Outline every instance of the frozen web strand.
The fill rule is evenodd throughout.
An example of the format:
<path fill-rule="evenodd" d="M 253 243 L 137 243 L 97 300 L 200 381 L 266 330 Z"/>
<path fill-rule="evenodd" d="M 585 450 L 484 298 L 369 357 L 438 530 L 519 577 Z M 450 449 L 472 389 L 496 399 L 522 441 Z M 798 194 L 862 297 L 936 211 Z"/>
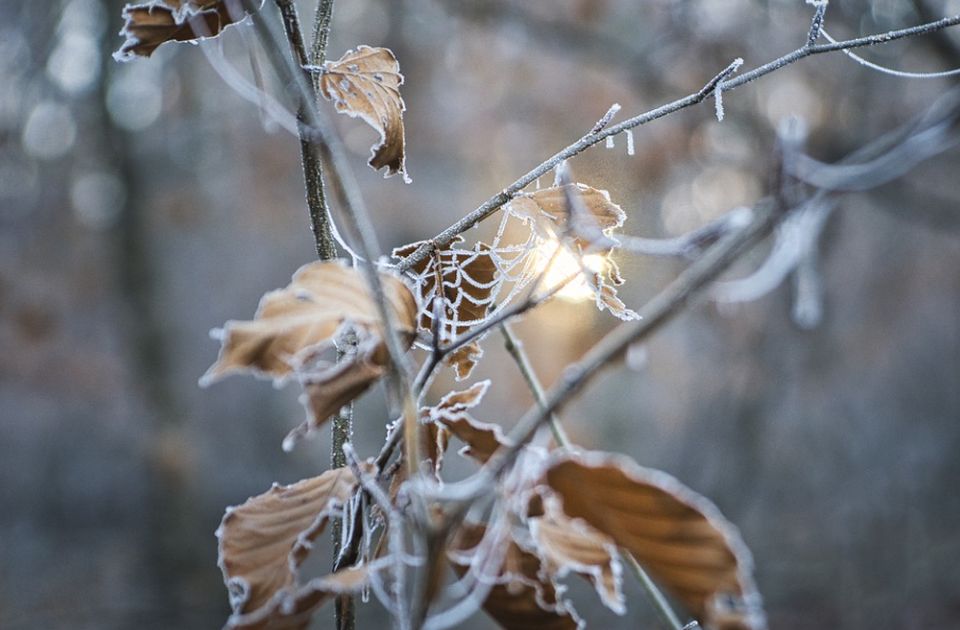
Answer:
<path fill-rule="evenodd" d="M 627 138 L 627 156 L 634 156 L 635 154 L 634 136 L 632 130 L 626 130 L 625 134 Z"/>
<path fill-rule="evenodd" d="M 935 72 L 915 72 L 903 71 L 890 68 L 871 62 L 848 50 L 845 49 L 840 51 L 859 64 L 883 74 L 901 78 L 916 79 L 930 79 L 960 76 L 960 68 L 945 71 Z M 837 40 L 830 36 L 824 29 L 820 29 L 820 34 L 831 43 L 836 44 Z"/>

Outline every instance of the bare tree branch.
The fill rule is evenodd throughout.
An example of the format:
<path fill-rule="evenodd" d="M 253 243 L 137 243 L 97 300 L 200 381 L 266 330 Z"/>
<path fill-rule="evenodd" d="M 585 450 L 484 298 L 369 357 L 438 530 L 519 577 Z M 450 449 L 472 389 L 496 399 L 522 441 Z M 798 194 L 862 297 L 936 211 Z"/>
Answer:
<path fill-rule="evenodd" d="M 914 27 L 830 44 L 811 46 L 806 45 L 777 59 L 733 79 L 726 80 L 722 71 L 697 92 L 649 111 L 597 132 L 591 132 L 546 160 L 458 221 L 426 242 L 399 264 L 400 271 L 406 271 L 426 259 L 435 248 L 446 246 L 457 236 L 493 214 L 525 188 L 565 160 L 575 156 L 609 137 L 640 126 L 702 102 L 717 88 L 728 91 L 771 73 L 808 56 L 853 48 L 876 45 L 908 37 L 930 33 L 960 24 L 960 14 Z"/>

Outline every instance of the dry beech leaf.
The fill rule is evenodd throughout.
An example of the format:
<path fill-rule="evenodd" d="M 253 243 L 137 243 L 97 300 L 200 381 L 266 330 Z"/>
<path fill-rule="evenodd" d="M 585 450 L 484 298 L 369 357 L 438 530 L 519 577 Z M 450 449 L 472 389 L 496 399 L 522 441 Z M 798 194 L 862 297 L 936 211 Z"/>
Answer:
<path fill-rule="evenodd" d="M 524 193 L 511 200 L 508 206 L 511 213 L 528 224 L 542 242 L 553 242 L 558 236 L 565 239 L 569 237 L 572 249 L 587 255 L 603 257 L 602 269 L 585 275 L 585 280 L 593 288 L 597 307 L 601 310 L 608 310 L 621 320 L 638 319 L 638 314 L 629 308 L 620 300 L 614 287 L 624 283 L 612 255 L 619 243 L 613 233 L 623 225 L 626 215 L 618 205 L 612 202 L 607 191 L 593 188 L 584 184 L 576 183 L 550 187 L 530 193 Z M 580 201 L 574 204 L 569 203 L 574 198 Z"/>
<path fill-rule="evenodd" d="M 454 248 L 464 240 L 458 236 L 450 245 L 434 252 L 434 255 L 414 265 L 411 271 L 419 277 L 420 302 L 423 306 L 419 322 L 421 330 L 430 331 L 434 312 L 433 305 L 435 299 L 442 299 L 442 314 L 444 321 L 442 336 L 448 341 L 464 334 L 477 322 L 482 321 L 488 314 L 491 304 L 491 295 L 498 281 L 499 272 L 486 244 L 478 243 L 473 251 Z M 478 341 L 474 341 L 447 355 L 444 361 L 455 369 L 457 381 L 467 379 L 482 355 L 482 349 Z M 427 241 L 421 241 L 394 249 L 391 256 L 401 259 L 410 255 Z M 437 277 L 442 276 L 442 293 L 437 289 Z"/>
<path fill-rule="evenodd" d="M 446 394 L 437 405 L 424 410 L 424 415 L 433 422 L 441 426 L 463 442 L 466 446 L 460 451 L 461 455 L 470 457 L 482 463 L 487 461 L 500 447 L 511 444 L 499 425 L 476 421 L 467 411 L 479 404 L 490 385 L 490 380 L 477 383 L 467 390 Z"/>
<path fill-rule="evenodd" d="M 309 626 L 312 614 L 329 601 L 339 595 L 355 594 L 367 587 L 376 573 L 385 570 L 393 559 L 387 558 L 368 564 L 344 569 L 324 577 L 311 580 L 301 587 L 293 591 L 281 593 L 267 605 L 250 613 L 231 615 L 224 630 L 304 630 Z"/>
<path fill-rule="evenodd" d="M 547 467 L 546 482 L 562 500 L 563 510 L 569 517 L 582 519 L 634 556 L 655 581 L 675 596 L 705 627 L 717 630 L 757 630 L 766 627 L 760 599 L 752 578 L 752 558 L 735 527 L 727 521 L 713 504 L 665 473 L 640 467 L 626 458 L 597 453 L 578 455 L 561 454 Z"/>
<path fill-rule="evenodd" d="M 380 141 L 372 147 L 372 155 L 368 163 L 375 170 L 386 168 L 385 177 L 400 173 L 406 182 L 410 182 L 405 167 L 405 142 L 403 116 L 405 105 L 400 93 L 400 86 L 404 80 L 393 52 L 385 48 L 377 48 L 361 45 L 355 50 L 349 50 L 338 60 L 324 65 L 320 78 L 320 91 L 328 99 L 332 101 L 338 111 L 362 119 L 380 134 Z"/>
<path fill-rule="evenodd" d="M 312 543 L 324 530 L 329 520 L 351 496 L 357 485 L 356 479 L 348 468 L 338 468 L 288 486 L 274 485 L 268 492 L 251 498 L 241 505 L 227 510 L 217 532 L 219 543 L 219 562 L 235 613 L 247 613 L 263 607 L 281 592 L 290 590 L 297 582 L 297 569 L 310 552 Z"/>
<path fill-rule="evenodd" d="M 583 251 L 592 247 L 594 251 L 608 251 L 619 244 L 612 236 L 612 232 L 622 226 L 626 218 L 624 211 L 616 204 L 612 202 L 607 191 L 593 188 L 584 184 L 577 183 L 541 189 L 531 193 L 523 193 L 510 201 L 511 210 L 520 218 L 528 218 L 535 229 L 541 225 L 541 219 L 546 219 L 553 223 L 561 234 L 570 231 Z M 575 195 L 580 201 L 587 214 L 582 216 L 568 209 L 568 195 Z"/>
<path fill-rule="evenodd" d="M 524 550 L 514 541 L 509 541 L 502 565 L 496 576 L 489 576 L 491 588 L 482 605 L 485 611 L 500 625 L 507 630 L 528 630 L 532 628 L 551 630 L 573 630 L 581 625 L 575 610 L 561 598 L 561 591 L 553 580 L 544 578 L 543 566 L 537 556 Z M 484 536 L 485 528 L 481 525 L 464 524 L 458 533 L 448 557 L 456 572 L 464 576 L 476 559 L 474 551 Z"/>
<path fill-rule="evenodd" d="M 246 17 L 247 13 L 238 0 L 155 0 L 138 4 L 129 4 L 124 7 L 122 15 L 125 23 L 121 33 L 127 39 L 114 57 L 122 61 L 130 60 L 136 57 L 149 57 L 160 45 L 169 41 L 193 41 L 218 35 L 225 27 Z"/>
<path fill-rule="evenodd" d="M 440 472 L 442 467 L 443 459 L 449 440 L 449 431 L 443 427 L 435 423 L 430 422 L 425 425 L 419 433 L 421 444 L 420 452 L 423 457 L 430 462 L 431 468 L 435 477 L 439 480 Z M 425 410 L 420 413 L 425 414 Z"/>
<path fill-rule="evenodd" d="M 218 359 L 201 380 L 201 385 L 207 385 L 231 373 L 245 371 L 271 377 L 280 383 L 295 372 L 303 384 L 306 392 L 305 402 L 310 413 L 306 422 L 292 432 L 285 441 L 285 448 L 290 448 L 296 439 L 320 425 L 343 406 L 361 394 L 384 373 L 388 354 L 379 332 L 379 314 L 375 303 L 368 293 L 364 275 L 340 261 L 312 263 L 299 268 L 287 287 L 266 294 L 261 300 L 254 321 L 229 321 L 219 335 L 222 345 Z M 381 273 L 384 292 L 396 326 L 410 344 L 416 327 L 417 308 L 413 295 L 399 278 Z M 319 357 L 326 351 L 331 351 L 348 326 L 358 339 L 357 352 L 352 358 L 336 363 L 321 361 Z"/>
<path fill-rule="evenodd" d="M 347 321 L 358 328 L 373 332 L 379 320 L 376 304 L 369 294 L 363 273 L 339 261 L 309 263 L 298 269 L 287 287 L 267 293 L 261 300 L 253 321 L 230 321 L 225 325 L 221 335 L 222 347 L 217 361 L 204 377 L 204 384 L 212 382 L 230 373 L 248 371 L 276 378 L 284 378 L 303 365 L 306 357 L 320 345 L 334 340 L 334 333 Z M 416 325 L 416 307 L 414 297 L 400 279 L 387 274 L 381 274 L 385 294 L 396 325 L 401 332 L 412 333 Z"/>
<path fill-rule="evenodd" d="M 581 521 L 570 519 L 558 509 L 552 509 L 547 516 L 528 519 L 528 524 L 537 551 L 550 575 L 557 579 L 561 578 L 571 571 L 585 577 L 591 581 L 604 604 L 618 614 L 624 614 L 626 610 L 622 587 L 622 569 L 617 553 L 616 546 L 610 538 Z"/>

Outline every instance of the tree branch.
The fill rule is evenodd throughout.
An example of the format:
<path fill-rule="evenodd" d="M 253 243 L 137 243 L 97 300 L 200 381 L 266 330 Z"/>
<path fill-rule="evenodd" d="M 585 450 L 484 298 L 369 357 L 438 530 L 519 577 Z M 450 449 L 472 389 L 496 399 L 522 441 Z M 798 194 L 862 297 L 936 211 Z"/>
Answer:
<path fill-rule="evenodd" d="M 633 322 L 623 324 L 610 333 L 590 350 L 580 361 L 567 367 L 559 383 L 546 394 L 546 402 L 531 409 L 523 416 L 510 435 L 512 445 L 497 452 L 473 479 L 465 481 L 461 487 L 448 486 L 455 496 L 471 498 L 474 493 L 500 474 L 512 463 L 519 452 L 552 413 L 556 412 L 606 367 L 622 358 L 629 346 L 648 337 L 682 310 L 685 305 L 728 268 L 743 253 L 767 235 L 784 213 L 771 202 L 767 201 L 756 206 L 754 220 L 744 229 L 727 235 L 682 273 L 639 311 L 640 318 Z"/>
<path fill-rule="evenodd" d="M 315 107 L 317 91 L 312 78 L 307 80 L 309 88 L 300 96 L 297 117 L 301 149 L 301 154 L 310 220 L 317 254 L 321 260 L 330 260 L 338 256 L 332 231 L 323 182 L 323 172 L 318 150 L 310 132 L 308 110 Z M 296 7 L 293 0 L 275 0 L 280 11 L 284 28 L 293 57 L 301 68 L 308 64 L 305 46 Z M 304 71 L 304 78 L 309 76 Z"/>
<path fill-rule="evenodd" d="M 492 215 L 526 187 L 564 161 L 575 156 L 609 137 L 640 126 L 702 102 L 717 89 L 727 91 L 748 83 L 808 56 L 849 49 L 880 44 L 912 36 L 930 33 L 960 24 L 960 14 L 911 28 L 827 44 L 811 46 L 807 45 L 733 79 L 727 79 L 722 71 L 697 92 L 671 102 L 602 130 L 589 133 L 543 162 L 446 229 L 427 241 L 409 256 L 402 260 L 398 266 L 401 271 L 406 271 L 427 258 L 434 249 L 446 246 L 457 236 Z"/>

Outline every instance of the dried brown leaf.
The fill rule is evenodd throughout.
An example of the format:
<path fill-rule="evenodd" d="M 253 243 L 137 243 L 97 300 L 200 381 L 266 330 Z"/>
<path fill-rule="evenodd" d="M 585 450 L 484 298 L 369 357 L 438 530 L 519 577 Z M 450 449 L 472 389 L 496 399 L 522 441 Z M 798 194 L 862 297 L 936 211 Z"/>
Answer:
<path fill-rule="evenodd" d="M 454 249 L 463 239 L 459 237 L 448 246 L 434 252 L 433 256 L 418 263 L 410 270 L 419 276 L 420 303 L 424 305 L 419 322 L 420 330 L 431 331 L 435 299 L 442 299 L 441 313 L 444 323 L 441 332 L 445 341 L 449 341 L 469 331 L 472 326 L 486 317 L 491 305 L 491 294 L 496 284 L 499 272 L 486 244 L 479 242 L 473 251 Z M 459 348 L 445 357 L 445 363 L 455 369 L 457 380 L 467 379 L 482 355 L 480 343 L 476 341 Z M 397 248 L 392 253 L 393 257 L 402 259 L 411 254 L 426 241 L 422 241 Z M 442 290 L 438 289 L 437 277 L 441 277 Z"/>
<path fill-rule="evenodd" d="M 350 360 L 344 360 L 333 367 L 302 377 L 302 383 L 305 392 L 304 403 L 308 411 L 307 418 L 287 435 L 283 444 L 284 450 L 290 451 L 299 440 L 320 428 L 343 407 L 361 395 L 386 373 L 384 345 L 379 343 L 366 350 L 360 352 Z"/>
<path fill-rule="evenodd" d="M 467 390 L 449 393 L 435 406 L 423 410 L 432 422 L 439 424 L 464 443 L 465 447 L 461 451 L 461 455 L 472 457 L 482 463 L 487 461 L 497 449 L 510 443 L 499 425 L 476 421 L 467 411 L 480 403 L 491 382 L 487 380 L 476 384 Z"/>
<path fill-rule="evenodd" d="M 222 331 L 222 346 L 218 360 L 204 376 L 202 383 L 207 384 L 233 372 L 249 371 L 277 378 L 285 377 L 302 365 L 311 352 L 333 342 L 337 331 L 346 321 L 375 335 L 379 319 L 376 304 L 369 294 L 363 274 L 340 261 L 309 263 L 298 270 L 287 287 L 267 293 L 261 300 L 254 321 L 229 321 Z M 416 304 L 413 296 L 400 279 L 387 274 L 381 274 L 385 294 L 393 315 L 394 322 L 401 332 L 412 333 L 416 325 Z"/>
<path fill-rule="evenodd" d="M 713 504 L 665 473 L 642 468 L 626 458 L 595 453 L 579 455 L 564 454 L 556 458 L 547 468 L 546 481 L 562 500 L 563 510 L 569 517 L 581 519 L 610 538 L 635 557 L 654 580 L 671 593 L 706 627 L 721 630 L 759 629 L 766 625 L 752 576 L 752 558 L 735 527 L 727 521 Z"/>
<path fill-rule="evenodd" d="M 639 316 L 619 299 L 616 287 L 624 282 L 611 255 L 619 244 L 613 233 L 623 225 L 626 215 L 618 205 L 612 202 L 608 192 L 579 183 L 556 186 L 520 195 L 509 202 L 509 211 L 528 225 L 542 243 L 555 242 L 559 237 L 574 253 L 600 257 L 602 269 L 594 263 L 592 272 L 585 258 L 584 280 L 593 289 L 596 305 L 600 310 L 608 310 L 621 320 L 635 320 Z"/>
<path fill-rule="evenodd" d="M 514 541 L 506 541 L 507 547 L 502 565 L 496 575 L 484 577 L 492 585 L 483 604 L 484 610 L 506 630 L 527 630 L 532 628 L 552 630 L 571 630 L 579 627 L 579 619 L 574 610 L 561 597 L 556 583 L 551 578 L 545 578 L 540 560 L 536 555 L 525 550 Z M 486 531 L 482 525 L 465 524 L 458 533 L 448 557 L 456 572 L 462 576 L 476 563 L 475 551 Z"/>
<path fill-rule="evenodd" d="M 325 64 L 320 79 L 320 91 L 328 99 L 333 101 L 337 111 L 362 119 L 380 134 L 380 141 L 372 147 L 372 156 L 368 163 L 375 170 L 386 168 L 386 177 L 400 173 L 405 181 L 409 182 L 405 167 L 405 142 L 403 116 L 405 106 L 399 89 L 404 80 L 393 52 L 385 48 L 372 48 L 361 44 L 356 50 L 348 50 L 339 60 Z"/>
<path fill-rule="evenodd" d="M 247 613 L 264 606 L 281 591 L 287 591 L 297 583 L 297 569 L 310 552 L 312 543 L 323 531 L 332 515 L 349 499 L 358 482 L 348 468 L 338 468 L 288 486 L 275 485 L 266 493 L 250 498 L 242 505 L 228 509 L 217 531 L 219 542 L 219 562 L 235 613 Z"/>
<path fill-rule="evenodd" d="M 336 596 L 357 593 L 368 585 L 374 574 L 385 569 L 387 565 L 386 560 L 378 560 L 369 564 L 344 569 L 324 577 L 311 580 L 295 591 L 278 593 L 267 605 L 250 613 L 231 615 L 224 630 L 302 630 L 308 627 L 313 613 Z"/>
<path fill-rule="evenodd" d="M 550 575 L 555 578 L 561 578 L 571 571 L 583 576 L 591 581 L 604 604 L 619 615 L 626 611 L 621 585 L 621 567 L 615 545 L 610 538 L 581 521 L 569 518 L 558 509 L 552 509 L 548 516 L 529 519 L 528 524 L 536 549 Z"/>
<path fill-rule="evenodd" d="M 578 183 L 551 187 L 520 195 L 510 201 L 510 208 L 518 217 L 528 220 L 537 230 L 544 218 L 550 221 L 562 235 L 568 232 L 576 238 L 577 244 L 585 251 L 591 248 L 595 251 L 607 252 L 619 243 L 612 238 L 612 232 L 623 225 L 626 215 L 618 205 L 612 202 L 608 192 Z M 572 195 L 578 198 L 585 215 L 577 213 L 577 206 L 570 208 L 567 198 Z"/>
<path fill-rule="evenodd" d="M 154 0 L 150 2 L 126 5 L 123 10 L 124 27 L 120 33 L 127 38 L 115 56 L 120 60 L 129 60 L 135 57 L 149 57 L 161 45 L 169 41 L 193 41 L 218 35 L 226 26 L 241 20 L 248 14 L 238 0 Z"/>

